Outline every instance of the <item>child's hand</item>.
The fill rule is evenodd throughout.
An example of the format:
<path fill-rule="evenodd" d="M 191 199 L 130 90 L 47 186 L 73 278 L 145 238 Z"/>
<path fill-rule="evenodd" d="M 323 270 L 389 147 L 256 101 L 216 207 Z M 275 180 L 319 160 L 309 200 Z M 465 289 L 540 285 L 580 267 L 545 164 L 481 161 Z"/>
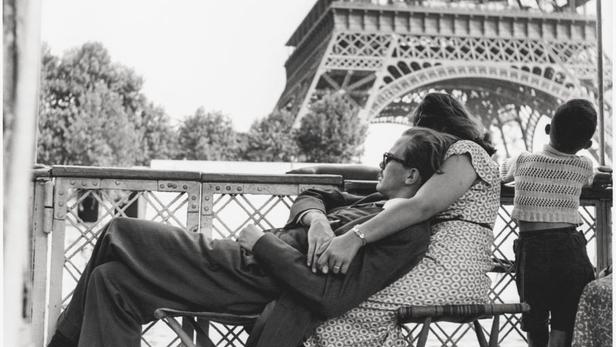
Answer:
<path fill-rule="evenodd" d="M 265 233 L 252 224 L 249 224 L 241 231 L 237 239 L 237 241 L 241 247 L 251 252 L 256 243 L 260 237 L 264 235 Z"/>
<path fill-rule="evenodd" d="M 611 167 L 605 166 L 598 166 L 595 170 L 591 187 L 594 189 L 600 189 L 612 185 L 612 171 Z"/>

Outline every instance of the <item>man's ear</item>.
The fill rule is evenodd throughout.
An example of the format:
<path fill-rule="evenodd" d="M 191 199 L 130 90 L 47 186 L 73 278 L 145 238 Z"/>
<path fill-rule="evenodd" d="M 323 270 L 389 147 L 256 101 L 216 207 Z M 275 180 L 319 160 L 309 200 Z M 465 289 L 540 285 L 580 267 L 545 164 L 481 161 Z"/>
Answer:
<path fill-rule="evenodd" d="M 592 145 L 592 140 L 588 140 L 584 145 L 584 147 L 582 148 L 586 149 L 590 148 Z"/>
<path fill-rule="evenodd" d="M 545 129 L 545 133 L 549 135 L 550 134 L 551 126 L 550 124 L 546 124 Z"/>
<path fill-rule="evenodd" d="M 413 184 L 417 183 L 421 181 L 421 176 L 419 170 L 416 168 L 412 168 L 407 172 L 409 172 L 406 179 L 405 178 L 405 183 L 410 185 Z"/>

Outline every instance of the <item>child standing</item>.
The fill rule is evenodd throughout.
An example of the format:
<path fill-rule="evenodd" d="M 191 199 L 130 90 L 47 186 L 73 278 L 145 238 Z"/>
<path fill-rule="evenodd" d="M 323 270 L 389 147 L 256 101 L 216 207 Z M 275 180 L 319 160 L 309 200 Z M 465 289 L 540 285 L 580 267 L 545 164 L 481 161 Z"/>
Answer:
<path fill-rule="evenodd" d="M 516 283 L 521 300 L 527 302 L 532 309 L 522 317 L 522 330 L 527 331 L 529 347 L 558 346 L 570 346 L 578 302 L 584 286 L 594 278 L 594 272 L 586 251 L 586 241 L 583 233 L 575 230 L 582 222 L 578 210 L 582 187 L 593 182 L 593 165 L 590 159 L 576 154 L 579 150 L 590 147 L 597 124 L 596 112 L 589 100 L 573 99 L 558 107 L 549 125 L 545 129 L 550 138 L 549 143 L 538 153 L 523 153 L 503 164 L 500 170 L 503 182 L 515 181 L 514 209 L 511 217 L 519 224 L 520 238 L 514 242 L 516 270 Z M 548 317 L 551 330 L 548 329 Z"/>

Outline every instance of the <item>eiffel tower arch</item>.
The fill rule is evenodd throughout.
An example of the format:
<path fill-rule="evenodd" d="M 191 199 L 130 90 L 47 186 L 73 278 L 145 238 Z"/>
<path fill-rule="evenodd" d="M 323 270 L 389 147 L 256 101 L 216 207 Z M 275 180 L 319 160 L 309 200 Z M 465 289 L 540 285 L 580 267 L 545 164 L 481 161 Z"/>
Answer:
<path fill-rule="evenodd" d="M 550 115 L 561 101 L 576 97 L 596 99 L 596 66 L 597 56 L 595 19 L 568 11 L 557 13 L 542 13 L 512 7 L 509 1 L 465 1 L 466 6 L 444 1 L 347 1 L 319 0 L 292 35 L 287 45 L 296 47 L 286 62 L 287 82 L 276 108 L 287 108 L 296 114 L 296 125 L 308 111 L 310 104 L 329 91 L 336 91 L 343 94 L 348 103 L 356 107 L 361 117 L 371 122 L 390 122 L 407 123 L 409 114 L 423 94 L 430 90 L 444 90 L 457 95 L 508 153 L 512 124 L 525 150 L 532 150 L 534 134 L 540 119 Z M 605 71 L 607 87 L 611 89 L 609 64 Z M 607 124 L 606 138 L 610 138 L 612 124 Z M 611 143 L 605 149 L 611 153 Z"/>

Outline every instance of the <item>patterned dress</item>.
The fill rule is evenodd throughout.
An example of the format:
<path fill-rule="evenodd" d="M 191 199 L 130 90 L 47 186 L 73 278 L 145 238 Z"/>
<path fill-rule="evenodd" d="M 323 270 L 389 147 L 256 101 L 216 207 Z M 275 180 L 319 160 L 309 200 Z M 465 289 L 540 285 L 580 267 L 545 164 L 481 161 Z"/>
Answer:
<path fill-rule="evenodd" d="M 406 345 L 400 328 L 396 322 L 396 309 L 402 305 L 425 305 L 487 303 L 490 285 L 490 281 L 486 273 L 491 269 L 491 249 L 493 238 L 492 229 L 500 203 L 500 182 L 498 166 L 480 146 L 473 142 L 464 140 L 455 143 L 447 150 L 446 158 L 453 155 L 468 155 L 478 178 L 471 188 L 447 209 L 436 216 L 429 247 L 424 259 L 412 270 L 404 276 L 379 292 L 373 295 L 357 307 L 340 316 L 324 322 L 305 343 L 306 347 L 353 346 L 384 346 L 389 347 Z"/>
<path fill-rule="evenodd" d="M 599 347 L 612 346 L 612 274 L 591 282 L 586 286 L 580 299 L 574 327 L 572 347 Z"/>

